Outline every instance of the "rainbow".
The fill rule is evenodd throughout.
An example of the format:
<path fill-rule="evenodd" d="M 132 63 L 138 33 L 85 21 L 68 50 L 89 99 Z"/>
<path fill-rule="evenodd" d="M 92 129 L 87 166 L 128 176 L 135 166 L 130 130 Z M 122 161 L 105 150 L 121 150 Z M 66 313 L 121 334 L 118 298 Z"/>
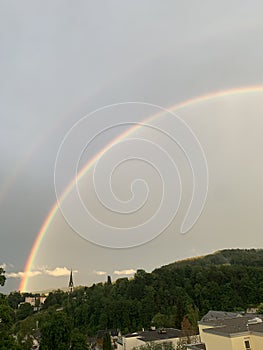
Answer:
<path fill-rule="evenodd" d="M 58 200 L 53 206 L 51 210 L 46 218 L 39 231 L 32 247 L 24 268 L 24 272 L 20 282 L 19 289 L 22 292 L 26 291 L 27 285 L 32 267 L 37 254 L 41 245 L 42 240 L 47 232 L 50 225 L 59 210 Z M 168 108 L 168 110 L 173 111 L 177 111 L 181 109 L 198 103 L 205 102 L 210 100 L 238 94 L 242 94 L 259 92 L 263 92 L 263 85 L 257 85 L 255 86 L 241 87 L 229 89 L 228 90 L 218 91 L 192 98 L 176 104 Z M 74 185 L 76 181 L 80 180 L 92 167 L 111 147 L 119 142 L 132 133 L 137 129 L 141 127 L 140 125 L 136 125 L 131 127 L 126 131 L 114 139 L 95 155 L 78 174 L 76 178 L 73 179 L 62 194 L 59 200 L 61 202 L 65 199 L 71 190 Z M 162 115 L 165 112 L 161 112 L 156 114 L 147 119 L 147 121 L 152 120 Z"/>

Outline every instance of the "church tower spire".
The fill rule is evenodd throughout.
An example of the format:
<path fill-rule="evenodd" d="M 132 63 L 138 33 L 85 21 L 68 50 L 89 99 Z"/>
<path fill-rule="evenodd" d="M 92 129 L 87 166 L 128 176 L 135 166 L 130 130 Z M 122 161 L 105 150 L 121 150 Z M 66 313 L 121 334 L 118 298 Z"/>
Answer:
<path fill-rule="evenodd" d="M 73 290 L 74 286 L 73 279 L 73 275 L 72 270 L 71 268 L 69 283 L 69 292 L 71 293 Z"/>

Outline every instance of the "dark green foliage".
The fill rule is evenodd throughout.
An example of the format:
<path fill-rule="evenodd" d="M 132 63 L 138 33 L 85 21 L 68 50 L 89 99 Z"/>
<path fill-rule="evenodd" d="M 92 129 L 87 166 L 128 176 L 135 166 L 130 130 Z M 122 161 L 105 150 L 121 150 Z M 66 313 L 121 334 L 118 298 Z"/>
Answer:
<path fill-rule="evenodd" d="M 14 312 L 9 306 L 5 300 L 2 300 L 0 304 L 0 311 L 1 323 L 0 325 L 1 329 L 9 329 L 12 325 L 14 322 Z"/>
<path fill-rule="evenodd" d="M 87 337 L 77 329 L 74 329 L 71 336 L 71 345 L 70 349 L 73 350 L 86 350 L 87 348 Z"/>
<path fill-rule="evenodd" d="M 21 292 L 13 291 L 15 292 L 11 292 L 7 297 L 8 304 L 14 309 L 17 309 L 19 304 L 25 301 L 25 296 L 20 293 Z"/>
<path fill-rule="evenodd" d="M 57 291 L 49 293 L 49 294 L 45 301 L 44 306 L 43 308 L 46 309 L 50 307 L 51 306 L 57 306 L 62 305 L 63 300 L 64 300 L 67 295 L 67 294 L 60 290 L 57 290 Z"/>
<path fill-rule="evenodd" d="M 27 318 L 21 321 L 17 322 L 14 331 L 17 337 L 19 344 L 21 344 L 23 350 L 32 350 L 33 340 L 35 333 L 36 325 L 39 318 L 37 314 L 36 314 L 31 317 L 27 317 Z"/>
<path fill-rule="evenodd" d="M 138 270 L 133 279 L 122 278 L 112 283 L 107 282 L 76 290 L 70 295 L 61 291 L 50 293 L 45 303 L 45 309 L 63 307 L 66 314 L 73 319 L 73 327 L 90 336 L 95 335 L 99 329 L 119 329 L 126 332 L 133 332 L 143 327 L 147 329 L 154 322 L 156 326 L 173 327 L 180 328 L 182 320 L 186 315 L 195 330 L 197 329 L 197 321 L 207 312 L 211 309 L 231 311 L 239 309 L 245 309 L 251 305 L 257 305 L 262 301 L 263 289 L 263 255 L 262 250 L 224 250 L 207 256 L 174 263 L 157 269 L 150 274 L 142 270 Z"/>
<path fill-rule="evenodd" d="M 43 323 L 40 328 L 41 334 L 41 343 L 40 350 L 64 350 L 69 349 L 70 344 L 71 328 L 70 320 L 65 313 L 61 311 L 57 312 L 55 311 L 54 313 L 49 315 Z"/>
<path fill-rule="evenodd" d="M 111 337 L 109 333 L 107 332 L 106 332 L 103 337 L 103 350 L 112 350 L 112 346 Z"/>
<path fill-rule="evenodd" d="M 1 339 L 0 346 L 0 350 L 20 350 L 21 348 L 16 342 L 13 336 L 5 332 L 6 333 L 1 333 L 0 338 Z"/>
<path fill-rule="evenodd" d="M 0 286 L 4 286 L 6 278 L 4 274 L 5 272 L 1 266 L 0 269 Z"/>
<path fill-rule="evenodd" d="M 13 309 L 9 306 L 4 296 L 0 294 L 0 346 L 0 350 L 5 350 L 10 349 L 14 350 L 18 349 L 18 346 L 12 334 L 13 334 L 14 318 L 14 313 Z"/>
<path fill-rule="evenodd" d="M 18 320 L 22 320 L 33 314 L 33 309 L 30 303 L 22 303 L 17 311 L 17 318 Z"/>

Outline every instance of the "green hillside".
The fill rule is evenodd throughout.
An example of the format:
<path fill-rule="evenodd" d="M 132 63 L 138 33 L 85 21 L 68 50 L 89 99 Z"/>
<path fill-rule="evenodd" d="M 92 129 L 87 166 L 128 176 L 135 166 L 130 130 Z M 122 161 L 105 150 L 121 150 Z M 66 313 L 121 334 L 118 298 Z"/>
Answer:
<path fill-rule="evenodd" d="M 111 279 L 104 283 L 95 284 L 90 287 L 78 287 L 71 295 L 61 290 L 50 293 L 42 309 L 36 313 L 28 308 L 18 309 L 13 315 L 16 332 L 19 334 L 37 321 L 42 332 L 42 339 L 53 331 L 50 327 L 60 323 L 67 326 L 67 332 L 71 332 L 79 337 L 95 336 L 99 329 L 119 329 L 124 333 L 133 332 L 143 328 L 147 329 L 153 323 L 158 327 L 172 327 L 181 328 L 182 321 L 193 329 L 196 329 L 197 321 L 211 309 L 215 310 L 236 311 L 244 310 L 250 306 L 258 306 L 263 300 L 263 249 L 245 249 L 227 249 L 204 256 L 175 262 L 157 269 L 150 273 L 138 269 L 133 279 L 121 278 L 111 283 Z M 17 307 L 16 301 L 24 297 L 18 293 L 12 293 L 4 298 L 13 309 Z M 62 310 L 58 316 L 58 309 Z"/>
<path fill-rule="evenodd" d="M 176 266 L 195 265 L 203 266 L 212 265 L 222 265 L 226 264 L 235 265 L 258 266 L 263 266 L 263 249 L 224 249 L 226 250 L 221 250 L 205 256 L 195 257 L 174 262 L 174 263 L 162 267 L 165 268 L 172 268 Z"/>

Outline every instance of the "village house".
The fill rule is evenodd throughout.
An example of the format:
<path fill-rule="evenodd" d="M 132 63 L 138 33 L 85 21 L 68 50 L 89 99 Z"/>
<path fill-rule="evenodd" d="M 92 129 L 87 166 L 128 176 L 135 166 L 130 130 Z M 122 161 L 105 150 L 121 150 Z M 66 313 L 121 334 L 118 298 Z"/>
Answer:
<path fill-rule="evenodd" d="M 262 315 L 256 315 L 215 311 L 209 311 L 199 322 L 199 329 L 201 341 L 205 346 L 207 350 L 263 350 L 263 320 Z M 190 347 L 188 345 L 188 349 L 195 349 Z"/>
<path fill-rule="evenodd" d="M 157 329 L 152 326 L 150 330 L 144 330 L 126 335 L 121 337 L 118 341 L 118 350 L 130 350 L 134 348 L 139 346 L 144 345 L 149 342 L 158 344 L 165 343 L 172 343 L 176 349 L 179 339 L 183 339 L 181 330 L 173 328 L 163 328 Z M 196 339 L 196 336 L 187 337 L 192 340 Z"/>

